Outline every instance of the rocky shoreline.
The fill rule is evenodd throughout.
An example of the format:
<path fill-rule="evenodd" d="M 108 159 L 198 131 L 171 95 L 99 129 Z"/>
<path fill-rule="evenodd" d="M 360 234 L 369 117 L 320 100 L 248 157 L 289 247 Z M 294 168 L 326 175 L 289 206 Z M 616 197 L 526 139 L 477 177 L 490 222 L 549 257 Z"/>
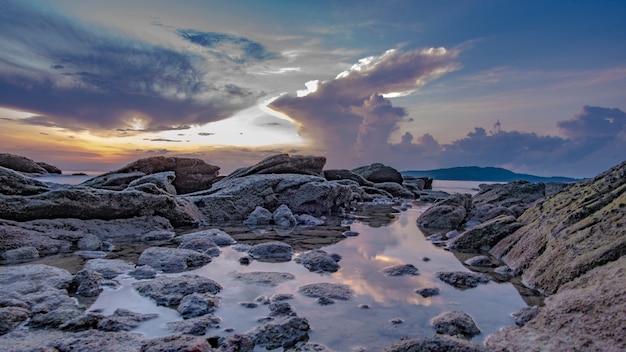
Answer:
<path fill-rule="evenodd" d="M 504 263 L 493 270 L 505 280 L 513 278 L 547 296 L 545 304 L 516 313 L 517 325 L 491 335 L 483 346 L 466 340 L 477 333 L 470 316 L 460 311 L 433 317 L 433 338 L 407 338 L 387 347 L 385 351 L 476 351 L 571 350 L 583 345 L 585 350 L 624 350 L 626 302 L 622 288 L 625 269 L 626 162 L 592 179 L 573 185 L 517 182 L 501 185 L 484 185 L 476 196 L 430 192 L 432 180 L 404 177 L 396 170 L 379 163 L 351 170 L 324 170 L 324 157 L 276 155 L 222 177 L 217 174 L 219 169 L 198 159 L 157 157 L 140 160 L 72 187 L 40 182 L 26 175 L 37 171 L 25 158 L 3 154 L 0 163 L 0 250 L 3 260 L 0 269 L 0 351 L 68 351 L 73 350 L 126 351 L 252 351 L 256 347 L 293 351 L 329 351 L 327 347 L 308 341 L 309 321 L 294 311 L 284 297 L 267 297 L 268 319 L 249 333 L 207 338 L 207 329 L 220 324 L 215 312 L 221 284 L 210 279 L 184 272 L 209 264 L 220 252 L 220 248 L 231 247 L 242 253 L 240 261 L 292 261 L 295 252 L 307 251 L 294 260 L 315 273 L 340 271 L 341 259 L 318 248 L 351 236 L 341 224 L 365 209 L 373 225 L 389 220 L 394 202 L 421 201 L 436 202 L 416 221 L 432 242 L 457 254 L 474 273 L 441 272 L 440 280 L 459 287 L 473 287 L 489 279 L 480 269 Z M 115 285 L 119 274 L 138 279 L 133 289 L 159 304 L 177 309 L 184 319 L 171 326 L 172 336 L 150 339 L 127 331 L 155 317 L 121 309 L 108 316 L 85 310 L 105 286 Z M 351 297 L 351 288 L 329 284 L 302 288 L 303 295 L 313 295 L 321 305 Z M 73 252 L 85 265 L 71 266 L 72 271 L 41 264 L 28 264 L 46 257 Z M 139 244 L 137 262 L 111 258 L 115 248 L 129 242 Z M 290 279 L 287 273 L 258 274 L 237 279 L 270 284 Z M 407 266 L 389 268 L 389 275 L 418 275 L 418 268 Z M 426 289 L 422 296 L 438 294 Z"/>

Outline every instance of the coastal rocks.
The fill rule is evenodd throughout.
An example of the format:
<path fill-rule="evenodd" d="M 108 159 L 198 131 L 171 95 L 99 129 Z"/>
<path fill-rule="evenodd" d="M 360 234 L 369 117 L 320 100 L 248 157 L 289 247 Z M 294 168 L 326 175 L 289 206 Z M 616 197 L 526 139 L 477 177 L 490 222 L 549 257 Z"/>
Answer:
<path fill-rule="evenodd" d="M 229 275 L 235 280 L 243 282 L 247 284 L 252 284 L 261 286 L 272 287 L 276 286 L 284 282 L 295 279 L 295 275 L 290 273 L 282 272 L 248 272 L 244 273 L 238 272 L 233 272 Z"/>
<path fill-rule="evenodd" d="M 418 270 L 414 265 L 410 264 L 405 264 L 401 265 L 397 265 L 389 267 L 383 269 L 383 273 L 387 276 L 405 276 L 409 275 L 414 276 L 419 275 L 419 271 Z"/>
<path fill-rule="evenodd" d="M 447 312 L 444 312 L 431 319 L 430 324 L 436 328 L 437 333 L 466 338 L 470 338 L 481 333 L 471 316 L 464 312 L 458 311 L 451 311 Z"/>
<path fill-rule="evenodd" d="M 383 190 L 387 192 L 393 196 L 393 197 L 405 199 L 415 199 L 415 194 L 406 188 L 399 184 L 395 182 L 382 182 L 374 184 L 375 188 Z"/>
<path fill-rule="evenodd" d="M 138 260 L 138 265 L 148 265 L 156 269 L 167 273 L 180 272 L 189 269 L 199 267 L 211 262 L 211 256 L 194 250 L 177 248 L 151 247 L 142 252 Z"/>
<path fill-rule="evenodd" d="M 83 269 L 88 270 L 94 271 L 100 273 L 104 279 L 112 279 L 122 274 L 129 272 L 134 269 L 135 266 L 131 263 L 124 261 L 120 259 L 91 259 L 86 262 Z"/>
<path fill-rule="evenodd" d="M 85 186 L 98 189 L 103 189 L 107 190 L 120 191 L 126 189 L 131 182 L 140 178 L 146 175 L 145 173 L 136 171 L 138 172 L 120 173 L 110 172 L 89 179 L 80 184 L 80 186 Z"/>
<path fill-rule="evenodd" d="M 469 266 L 478 267 L 493 267 L 494 265 L 490 258 L 489 257 L 484 255 L 479 255 L 481 256 L 476 256 L 468 259 L 464 261 L 464 264 Z"/>
<path fill-rule="evenodd" d="M 244 220 L 244 224 L 253 227 L 260 226 L 269 225 L 272 220 L 273 213 L 268 210 L 258 205 L 250 214 L 246 220 Z"/>
<path fill-rule="evenodd" d="M 210 279 L 196 275 L 182 275 L 180 276 L 159 276 L 154 279 L 133 283 L 133 287 L 142 295 L 154 299 L 158 305 L 169 306 L 177 306 L 185 296 L 195 293 L 208 293 L 215 294 L 222 290 L 222 286 Z"/>
<path fill-rule="evenodd" d="M 156 156 L 137 160 L 121 168 L 113 173 L 125 173 L 140 172 L 144 174 L 152 174 L 170 171 L 175 173 L 175 179 L 172 183 L 178 194 L 184 194 L 209 189 L 218 176 L 219 167 L 208 164 L 200 159 L 192 158 Z"/>
<path fill-rule="evenodd" d="M 9 307 L 0 307 L 0 335 L 3 335 L 17 327 L 22 323 L 27 320 L 30 316 L 29 310 L 21 307 L 15 307 L 11 306 Z"/>
<path fill-rule="evenodd" d="M 307 318 L 297 317 L 286 317 L 268 323 L 262 326 L 256 328 L 248 334 L 251 340 L 258 346 L 271 350 L 281 347 L 285 349 L 295 346 L 297 342 L 309 340 L 308 332 L 310 328 Z"/>
<path fill-rule="evenodd" d="M 181 334 L 201 336 L 206 334 L 208 329 L 218 327 L 221 322 L 221 318 L 211 315 L 204 315 L 202 316 L 194 317 L 180 321 L 176 321 L 167 323 L 167 328 L 174 333 Z"/>
<path fill-rule="evenodd" d="M 415 293 L 420 295 L 425 298 L 431 297 L 434 296 L 439 295 L 440 291 L 439 288 L 433 287 L 428 287 L 430 288 L 425 288 L 416 290 Z"/>
<path fill-rule="evenodd" d="M 515 318 L 515 322 L 517 326 L 523 326 L 535 317 L 540 311 L 540 307 L 536 306 L 526 306 L 516 312 L 512 313 L 512 317 Z"/>
<path fill-rule="evenodd" d="M 468 211 L 471 208 L 472 202 L 470 195 L 466 194 L 454 194 L 443 200 L 437 202 L 420 215 L 417 221 L 418 226 L 435 229 L 457 229 L 464 221 Z"/>
<path fill-rule="evenodd" d="M 334 257 L 330 255 L 326 252 L 320 249 L 315 249 L 304 253 L 298 256 L 295 260 L 295 262 L 301 264 L 305 267 L 311 271 L 318 272 L 336 272 L 340 267 Z"/>
<path fill-rule="evenodd" d="M 393 182 L 401 185 L 403 182 L 403 178 L 401 174 L 395 169 L 391 167 L 384 165 L 380 163 L 375 163 L 368 165 L 359 167 L 351 171 L 374 183 Z"/>
<path fill-rule="evenodd" d="M 211 294 L 203 293 L 193 293 L 183 297 L 178 305 L 177 310 L 183 318 L 187 319 L 201 316 L 212 313 L 215 311 L 220 302 L 219 298 Z"/>
<path fill-rule="evenodd" d="M 114 311 L 112 315 L 104 317 L 97 325 L 98 329 L 105 331 L 129 331 L 139 326 L 141 322 L 158 317 L 158 314 L 142 314 L 119 308 Z"/>
<path fill-rule="evenodd" d="M 192 239 L 200 238 L 201 239 L 208 239 L 212 241 L 219 246 L 227 246 L 235 244 L 236 240 L 231 237 L 230 235 L 223 231 L 218 229 L 208 229 L 206 230 L 198 231 L 182 235 L 175 238 L 175 240 L 181 244 Z"/>
<path fill-rule="evenodd" d="M 41 162 L 36 162 L 36 164 L 37 164 L 46 170 L 47 173 L 54 174 L 62 174 L 62 171 L 57 167 L 53 165 L 51 165 L 45 162 Z"/>
<path fill-rule="evenodd" d="M 444 351 L 465 352 L 489 352 L 490 350 L 478 344 L 470 342 L 466 340 L 444 335 L 436 335 L 436 336 L 412 339 L 403 339 L 392 345 L 385 347 L 383 351 L 386 352 L 440 352 Z"/>
<path fill-rule="evenodd" d="M 10 250 L 8 250 L 2 254 L 2 258 L 10 262 L 18 262 L 36 259 L 39 257 L 39 252 L 36 247 L 29 246 L 25 246 Z"/>
<path fill-rule="evenodd" d="M 0 166 L 0 194 L 7 195 L 13 195 L 26 196 L 38 194 L 45 192 L 49 190 L 49 186 L 44 183 L 32 178 L 23 175 L 13 170 Z"/>
<path fill-rule="evenodd" d="M 28 158 L 21 156 L 5 153 L 0 153 L 0 167 L 8 168 L 15 171 L 24 173 L 41 174 L 46 174 L 48 171 L 40 165 Z"/>
<path fill-rule="evenodd" d="M 172 171 L 168 171 L 147 175 L 136 179 L 129 183 L 128 187 L 137 187 L 141 185 L 150 183 L 155 185 L 159 189 L 164 191 L 172 195 L 176 195 L 178 190 L 172 185 L 176 177 L 175 173 Z"/>
<path fill-rule="evenodd" d="M 209 352 L 213 350 L 207 339 L 198 336 L 184 335 L 176 335 L 172 336 L 168 336 L 149 340 L 143 342 L 141 348 L 141 352 L 156 351 L 165 351 L 188 352 Z"/>
<path fill-rule="evenodd" d="M 485 222 L 464 232 L 459 236 L 449 241 L 447 247 L 460 252 L 484 252 L 488 251 L 500 241 L 524 225 L 519 223 L 514 216 L 507 216 L 503 215 Z"/>
<path fill-rule="evenodd" d="M 293 250 L 291 246 L 285 243 L 281 242 L 268 242 L 255 245 L 248 250 L 248 254 L 253 258 L 260 261 L 279 262 L 291 261 L 293 254 Z"/>
<path fill-rule="evenodd" d="M 66 270 L 41 264 L 24 265 L 8 267 L 0 267 L 0 297 L 8 297 L 9 293 L 14 292 L 24 294 L 40 291 L 44 291 L 48 289 L 64 289 L 68 288 L 73 278 L 71 274 Z"/>
<path fill-rule="evenodd" d="M 348 300 L 352 298 L 355 292 L 347 285 L 343 284 L 321 283 L 317 283 L 315 284 L 308 284 L 300 287 L 299 292 L 305 296 L 309 297 L 318 298 L 319 302 L 324 304 L 333 303 L 333 299 L 344 300 Z"/>
<path fill-rule="evenodd" d="M 219 256 L 220 250 L 217 244 L 213 240 L 207 237 L 194 236 L 196 237 L 188 237 L 183 239 L 180 243 L 178 249 L 186 249 L 191 250 L 213 257 Z"/>
<path fill-rule="evenodd" d="M 297 225 L 297 220 L 290 209 L 285 204 L 281 204 L 274 212 L 272 215 L 272 219 L 274 224 L 279 227 L 286 228 L 291 228 Z"/>
<path fill-rule="evenodd" d="M 465 289 L 477 287 L 479 284 L 486 283 L 490 282 L 490 277 L 484 274 L 469 272 L 454 271 L 452 272 L 438 272 L 434 275 L 442 281 L 460 289 Z"/>
<path fill-rule="evenodd" d="M 81 270 L 75 274 L 72 281 L 69 286 L 68 290 L 77 294 L 84 297 L 91 297 L 98 296 L 102 290 L 101 285 L 104 280 L 103 276 L 101 274 L 91 270 Z"/>
<path fill-rule="evenodd" d="M 330 181 L 335 180 L 351 180 L 357 182 L 360 186 L 373 187 L 374 183 L 366 179 L 362 176 L 356 173 L 346 169 L 332 169 L 330 170 L 324 170 L 323 175 L 326 179 Z"/>
<path fill-rule="evenodd" d="M 278 154 L 267 157 L 258 163 L 249 167 L 240 168 L 234 171 L 225 178 L 232 179 L 251 175 L 270 174 L 297 174 L 318 176 L 322 176 L 322 170 L 326 162 L 326 158 L 318 156 L 302 156 L 298 155 L 290 156 L 287 154 Z"/>

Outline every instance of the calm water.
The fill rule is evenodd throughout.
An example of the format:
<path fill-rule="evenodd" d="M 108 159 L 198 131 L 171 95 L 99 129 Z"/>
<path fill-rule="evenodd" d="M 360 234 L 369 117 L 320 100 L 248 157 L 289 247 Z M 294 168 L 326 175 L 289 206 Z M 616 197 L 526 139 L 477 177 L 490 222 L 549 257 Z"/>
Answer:
<path fill-rule="evenodd" d="M 299 315 L 307 318 L 311 324 L 310 341 L 324 344 L 336 351 L 364 350 L 377 351 L 405 336 L 414 337 L 432 336 L 434 332 L 428 321 L 441 312 L 453 310 L 465 311 L 472 316 L 483 333 L 475 337 L 474 341 L 481 342 L 488 335 L 507 325 L 515 324 L 510 314 L 526 305 L 512 284 L 494 282 L 467 290 L 459 290 L 438 280 L 433 274 L 438 271 L 468 270 L 451 253 L 431 244 L 415 224 L 416 219 L 428 206 L 416 204 L 410 209 L 401 213 L 387 226 L 374 227 L 358 222 L 351 225 L 351 229 L 360 233 L 358 237 L 350 237 L 336 244 L 322 248 L 329 253 L 339 253 L 342 257 L 340 271 L 329 274 L 313 273 L 293 261 L 285 263 L 267 263 L 254 261 L 248 266 L 239 265 L 238 259 L 244 255 L 227 247 L 222 249 L 222 254 L 204 267 L 188 272 L 208 277 L 220 283 L 225 289 L 218 295 L 223 300 L 215 314 L 223 319 L 221 326 L 209 331 L 208 335 L 229 335 L 223 329 L 230 328 L 239 333 L 244 333 L 259 325 L 257 318 L 269 315 L 268 307 L 261 305 L 256 308 L 244 308 L 240 303 L 253 301 L 261 295 L 270 296 L 276 293 L 291 293 L 295 298 L 288 301 Z M 137 312 L 161 314 L 160 318 L 145 323 L 136 330 L 151 338 L 171 334 L 165 328 L 165 323 L 181 319 L 176 311 L 162 307 L 156 307 L 152 301 L 136 294 L 130 286 L 135 279 L 125 277 L 119 290 L 106 289 L 90 309 L 102 309 L 106 315 L 118 308 L 126 308 Z M 298 293 L 298 287 L 305 284 L 322 282 L 348 284 L 357 293 L 353 299 L 325 306 L 319 305 L 314 298 L 306 297 Z M 228 273 L 235 272 L 269 271 L 293 273 L 297 278 L 274 287 L 257 286 L 233 280 Z M 381 269 L 398 264 L 414 264 L 420 271 L 420 276 L 388 277 L 382 274 Z M 439 296 L 424 298 L 414 293 L 417 288 L 438 287 L 441 292 Z M 401 319 L 404 323 L 392 324 L 392 319 Z M 367 305 L 370 309 L 363 309 L 360 305 Z M 425 256 L 431 261 L 422 261 Z"/>

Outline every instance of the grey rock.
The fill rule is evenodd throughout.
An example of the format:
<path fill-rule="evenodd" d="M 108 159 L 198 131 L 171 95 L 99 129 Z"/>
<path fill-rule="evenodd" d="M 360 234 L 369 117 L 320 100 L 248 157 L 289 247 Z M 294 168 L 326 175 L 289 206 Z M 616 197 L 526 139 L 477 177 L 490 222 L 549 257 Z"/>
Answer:
<path fill-rule="evenodd" d="M 119 308 L 116 309 L 112 315 L 104 317 L 97 325 L 98 329 L 105 331 L 128 331 L 138 327 L 140 323 L 151 319 L 157 318 L 159 314 L 142 314 Z"/>
<path fill-rule="evenodd" d="M 434 296 L 439 295 L 440 291 L 439 288 L 433 287 L 429 287 L 431 288 L 425 288 L 416 290 L 415 292 L 425 298 Z"/>
<path fill-rule="evenodd" d="M 213 257 L 217 257 L 221 252 L 217 244 L 213 240 L 208 237 L 201 237 L 188 237 L 182 240 L 179 245 L 178 249 L 187 249 L 196 251 L 207 255 Z"/>
<path fill-rule="evenodd" d="M 298 224 L 306 226 L 319 226 L 325 224 L 325 222 L 323 219 L 317 218 L 311 215 L 307 214 L 303 214 L 299 215 L 296 215 L 296 217 Z"/>
<path fill-rule="evenodd" d="M 355 231 L 347 231 L 343 232 L 343 234 L 345 237 L 354 237 L 359 235 L 359 232 Z"/>
<path fill-rule="evenodd" d="M 7 195 L 14 195 L 25 196 L 39 194 L 49 190 L 49 186 L 46 184 L 37 180 L 23 175 L 13 170 L 0 166 L 0 194 Z"/>
<path fill-rule="evenodd" d="M 247 335 L 237 334 L 233 334 L 219 339 L 218 352 L 253 352 L 255 345 L 253 341 Z"/>
<path fill-rule="evenodd" d="M 244 220 L 244 224 L 252 227 L 256 226 L 269 225 L 272 220 L 272 212 L 258 205 L 250 214 L 246 220 Z"/>
<path fill-rule="evenodd" d="M 197 317 L 212 313 L 216 310 L 220 302 L 219 298 L 212 294 L 204 293 L 193 293 L 183 297 L 176 310 L 186 319 Z"/>
<path fill-rule="evenodd" d="M 410 275 L 414 276 L 419 275 L 419 271 L 418 270 L 414 265 L 410 264 L 405 264 L 401 265 L 397 265 L 389 267 L 383 269 L 383 273 L 388 276 L 403 276 Z"/>
<path fill-rule="evenodd" d="M 193 250 L 176 248 L 156 247 L 150 247 L 142 252 L 142 253 L 138 259 L 138 265 L 148 265 L 158 270 L 168 273 L 178 272 L 199 267 L 211 262 L 211 256 Z"/>
<path fill-rule="evenodd" d="M 272 217 L 273 221 L 276 226 L 286 228 L 291 228 L 297 225 L 297 221 L 290 208 L 284 204 L 282 204 L 273 212 Z"/>
<path fill-rule="evenodd" d="M 260 261 L 264 261 L 281 262 L 290 261 L 293 255 L 293 250 L 291 246 L 285 243 L 281 242 L 268 242 L 255 245 L 247 252 L 253 258 Z"/>
<path fill-rule="evenodd" d="M 298 342 L 294 347 L 284 350 L 287 352 L 331 352 L 333 351 L 326 346 L 318 343 L 313 343 L 307 342 L 301 341 L 303 342 Z"/>
<path fill-rule="evenodd" d="M 393 196 L 393 197 L 405 199 L 415 199 L 415 194 L 400 184 L 393 182 L 381 182 L 374 184 L 375 188 L 381 189 L 387 192 Z"/>
<path fill-rule="evenodd" d="M 36 247 L 28 246 L 17 248 L 8 250 L 2 254 L 2 258 L 10 262 L 15 262 L 26 261 L 35 259 L 39 258 L 39 252 Z"/>
<path fill-rule="evenodd" d="M 98 296 L 102 290 L 101 285 L 104 280 L 103 276 L 100 273 L 90 270 L 83 269 L 75 274 L 69 288 L 70 292 L 74 292 L 78 295 L 86 297 L 91 297 Z"/>
<path fill-rule="evenodd" d="M 336 272 L 340 267 L 335 259 L 326 252 L 320 249 L 314 249 L 299 255 L 295 260 L 295 262 L 301 264 L 305 267 L 311 271 L 318 272 Z"/>
<path fill-rule="evenodd" d="M 399 184 L 403 184 L 403 178 L 401 174 L 395 169 L 391 167 L 384 165 L 380 163 L 376 163 L 366 166 L 362 166 L 351 171 L 374 183 L 390 182 L 394 182 Z"/>
<path fill-rule="evenodd" d="M 322 283 L 317 283 L 315 284 L 310 284 L 304 285 L 299 288 L 299 292 L 304 295 L 309 297 L 320 298 L 324 298 L 344 300 L 348 300 L 352 298 L 355 292 L 349 286 L 344 284 Z"/>
<path fill-rule="evenodd" d="M 444 312 L 431 319 L 430 324 L 436 328 L 437 333 L 468 338 L 470 338 L 481 333 L 471 316 L 464 312 L 458 311 L 447 311 L 449 312 Z"/>
<path fill-rule="evenodd" d="M 79 316 L 64 323 L 59 326 L 59 329 L 65 331 L 71 331 L 75 332 L 96 329 L 99 323 L 105 317 L 101 314 L 92 312 L 87 312 Z"/>
<path fill-rule="evenodd" d="M 101 251 L 75 251 L 74 254 L 84 259 L 101 259 L 106 257 L 108 253 Z"/>
<path fill-rule="evenodd" d="M 151 280 L 146 280 L 134 283 L 133 286 L 141 295 L 149 297 L 156 300 L 157 305 L 172 306 L 178 305 L 185 296 L 194 293 L 208 293 L 215 294 L 222 290 L 222 286 L 210 279 L 196 275 L 182 275 L 178 276 L 159 276 Z"/>
<path fill-rule="evenodd" d="M 286 317 L 268 323 L 256 328 L 248 334 L 250 338 L 256 345 L 270 350 L 278 348 L 288 348 L 296 345 L 297 342 L 303 341 L 307 341 L 309 337 L 307 332 L 311 329 L 306 318 L 296 317 Z"/>
<path fill-rule="evenodd" d="M 45 291 L 51 289 L 64 289 L 68 288 L 73 276 L 66 270 L 42 264 L 30 264 L 25 265 L 6 267 L 0 267 L 0 297 L 8 297 L 11 292 L 15 292 L 19 294 L 27 294 L 40 291 Z"/>
<path fill-rule="evenodd" d="M 466 340 L 444 335 L 437 335 L 429 337 L 409 339 L 403 339 L 396 343 L 385 347 L 383 351 L 388 352 L 442 352 L 446 351 L 453 352 L 489 352 L 491 350 L 483 346 Z"/>
<path fill-rule="evenodd" d="M 324 177 L 329 181 L 334 180 L 351 180 L 357 182 L 361 186 L 373 187 L 374 183 L 365 179 L 364 177 L 356 173 L 346 169 L 331 169 L 329 170 L 324 170 L 323 173 Z"/>
<path fill-rule="evenodd" d="M 123 173 L 109 172 L 89 179 L 80 184 L 80 185 L 98 189 L 110 190 L 119 191 L 126 189 L 131 182 L 140 178 L 146 175 L 145 173 L 141 172 L 133 172 Z"/>
<path fill-rule="evenodd" d="M 100 250 L 102 246 L 102 242 L 99 237 L 93 234 L 91 234 L 87 233 L 78 240 L 77 246 L 79 250 L 93 251 Z"/>
<path fill-rule="evenodd" d="M 179 352 L 209 352 L 213 350 L 207 339 L 199 336 L 183 335 L 174 335 L 148 340 L 143 342 L 140 351 L 143 352 L 161 351 L 166 352 L 174 351 Z"/>
<path fill-rule="evenodd" d="M 282 272 L 247 272 L 243 273 L 237 272 L 231 272 L 230 276 L 235 280 L 241 281 L 247 284 L 252 284 L 261 286 L 274 287 L 286 281 L 295 279 L 295 275 L 290 273 Z"/>
<path fill-rule="evenodd" d="M 427 228 L 456 229 L 462 224 L 472 203 L 471 197 L 468 195 L 454 194 L 447 198 L 436 203 L 419 216 L 417 220 L 417 224 L 422 227 Z"/>
<path fill-rule="evenodd" d="M 44 168 L 32 160 L 28 158 L 21 156 L 12 154 L 4 153 L 0 153 L 0 167 L 8 168 L 15 171 L 24 173 L 41 174 L 45 174 L 48 172 Z"/>
<path fill-rule="evenodd" d="M 278 154 L 267 157 L 258 163 L 252 166 L 243 168 L 236 170 L 227 176 L 226 179 L 230 179 L 243 177 L 251 175 L 268 174 L 296 174 L 321 176 L 323 167 L 326 161 L 326 157 L 310 156 L 302 156 L 298 155 L 290 156 L 287 154 Z"/>
<path fill-rule="evenodd" d="M 282 302 L 278 301 L 280 302 L 274 302 L 270 303 L 268 307 L 270 311 L 269 315 L 273 317 L 280 316 L 295 316 L 296 314 L 293 310 L 291 306 L 291 305 L 286 302 Z"/>
<path fill-rule="evenodd" d="M 179 236 L 174 239 L 180 243 L 195 238 L 206 238 L 211 240 L 219 246 L 227 246 L 235 244 L 236 240 L 231 237 L 230 235 L 223 231 L 218 229 L 210 229 L 206 230 L 198 231 Z"/>
<path fill-rule="evenodd" d="M 462 252 L 473 252 L 488 251 L 500 241 L 514 232 L 523 226 L 521 223 L 517 222 L 516 218 L 512 216 L 499 216 L 485 222 L 471 229 L 464 232 L 459 236 L 451 240 L 448 244 L 448 248 Z"/>
<path fill-rule="evenodd" d="M 221 322 L 221 318 L 211 315 L 203 315 L 201 316 L 195 317 L 181 321 L 171 322 L 167 323 L 167 328 L 174 333 L 181 334 L 201 336 L 206 334 L 208 329 L 218 327 Z"/>
<path fill-rule="evenodd" d="M 515 318 L 515 322 L 517 326 L 523 326 L 535 317 L 537 316 L 540 311 L 540 307 L 536 306 L 528 306 L 523 308 L 511 314 Z"/>
<path fill-rule="evenodd" d="M 82 315 L 84 310 L 83 308 L 78 306 L 65 294 L 63 301 L 59 304 L 53 304 L 50 299 L 46 299 L 47 302 L 42 302 L 46 307 L 46 309 L 42 309 L 38 312 L 34 312 L 39 309 L 30 309 L 34 313 L 32 316 L 27 325 L 32 327 L 49 328 L 57 328 L 66 322 Z"/>
<path fill-rule="evenodd" d="M 509 267 L 505 265 L 504 265 L 494 269 L 494 272 L 500 275 L 507 276 L 516 276 L 517 274 L 517 272 L 516 272 Z"/>
<path fill-rule="evenodd" d="M 162 190 L 170 194 L 175 195 L 177 194 L 177 189 L 171 184 L 175 181 L 176 176 L 175 172 L 171 171 L 162 172 L 146 175 L 132 181 L 128 185 L 128 187 L 136 187 L 143 184 L 149 183 L 154 184 L 157 188 Z"/>
<path fill-rule="evenodd" d="M 127 273 L 134 269 L 134 265 L 120 259 L 91 259 L 86 262 L 83 268 L 87 270 L 95 271 L 101 274 L 104 279 L 113 279 L 119 275 Z"/>
<path fill-rule="evenodd" d="M 460 289 L 464 289 L 477 287 L 479 284 L 486 283 L 490 282 L 490 277 L 484 274 L 474 273 L 470 272 L 455 271 L 451 272 L 438 272 L 434 275 L 440 280 Z"/>
<path fill-rule="evenodd" d="M 27 309 L 19 307 L 0 307 L 0 335 L 3 335 L 17 327 L 22 323 L 27 320 L 30 316 L 30 311 Z"/>
<path fill-rule="evenodd" d="M 493 263 L 489 257 L 484 255 L 479 255 L 481 256 L 476 256 L 468 259 L 463 263 L 469 266 L 480 267 L 493 267 L 494 265 Z"/>
<path fill-rule="evenodd" d="M 155 242 L 168 241 L 172 239 L 175 235 L 176 234 L 172 231 L 164 230 L 154 230 L 141 235 L 141 241 L 144 242 Z"/>
<path fill-rule="evenodd" d="M 270 299 L 271 302 L 278 302 L 293 299 L 295 295 L 291 294 L 278 293 L 271 296 Z"/>
<path fill-rule="evenodd" d="M 54 174 L 62 174 L 62 170 L 55 166 L 44 162 L 38 161 L 40 162 L 36 162 L 36 164 L 42 167 L 47 173 Z"/>
<path fill-rule="evenodd" d="M 137 334 L 123 331 L 115 332 L 102 331 L 92 329 L 75 333 L 65 333 L 60 336 L 46 339 L 46 344 L 55 348 L 55 351 L 88 351 L 111 352 L 125 351 L 132 352 L 139 352 L 141 348 L 141 344 L 144 338 Z"/>

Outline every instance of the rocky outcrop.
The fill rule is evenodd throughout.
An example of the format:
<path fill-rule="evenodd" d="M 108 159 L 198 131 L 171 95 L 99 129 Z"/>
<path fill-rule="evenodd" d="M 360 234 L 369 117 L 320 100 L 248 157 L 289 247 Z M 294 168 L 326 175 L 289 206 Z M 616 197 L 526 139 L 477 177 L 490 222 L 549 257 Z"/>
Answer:
<path fill-rule="evenodd" d="M 369 165 L 356 168 L 350 171 L 361 176 L 367 180 L 374 183 L 388 182 L 392 182 L 402 184 L 404 180 L 400 172 L 393 168 L 389 166 L 384 165 L 380 163 L 374 163 Z"/>
<path fill-rule="evenodd" d="M 456 237 L 449 241 L 447 247 L 450 249 L 462 252 L 471 252 L 473 253 L 490 251 L 489 250 L 503 239 L 524 225 L 518 222 L 514 216 L 502 215 L 485 222 L 460 234 L 460 236 Z"/>
<path fill-rule="evenodd" d="M 473 202 L 469 194 L 454 194 L 447 198 L 437 202 L 431 207 L 421 214 L 417 220 L 418 226 L 434 229 L 458 229 L 464 221 L 469 210 Z"/>
<path fill-rule="evenodd" d="M 431 319 L 430 324 L 436 328 L 437 333 L 466 338 L 470 338 L 481 333 L 479 329 L 471 316 L 464 312 L 458 311 L 447 311 L 449 312 L 444 312 Z"/>
<path fill-rule="evenodd" d="M 225 178 L 226 180 L 253 175 L 270 174 L 298 174 L 305 175 L 322 176 L 322 170 L 326 162 L 326 158 L 318 156 L 302 156 L 298 155 L 290 156 L 287 154 L 278 154 L 270 156 L 251 166 L 238 169 L 234 171 Z"/>
<path fill-rule="evenodd" d="M 5 153 L 0 153 L 0 166 L 19 172 L 25 173 L 40 174 L 45 174 L 49 172 L 46 169 L 32 160 L 28 158 L 21 156 Z"/>
<path fill-rule="evenodd" d="M 335 180 L 351 180 L 357 182 L 361 186 L 373 187 L 374 183 L 366 179 L 362 176 L 356 173 L 346 169 L 331 169 L 329 170 L 324 170 L 323 175 L 326 179 L 330 181 Z"/>
<path fill-rule="evenodd" d="M 142 252 L 138 260 L 138 265 L 148 265 L 158 270 L 169 273 L 175 272 L 179 272 L 199 267 L 211 262 L 211 256 L 194 250 L 177 248 L 151 247 Z"/>
<path fill-rule="evenodd" d="M 38 194 L 45 192 L 49 190 L 49 186 L 44 183 L 32 178 L 23 175 L 13 170 L 4 167 L 0 167 L 0 195 L 13 195 L 26 196 Z"/>
<path fill-rule="evenodd" d="M 222 290 L 222 286 L 210 279 L 196 275 L 182 275 L 173 277 L 159 276 L 154 279 L 141 281 L 134 283 L 133 286 L 141 295 L 154 299 L 158 305 L 169 306 L 177 306 L 185 296 L 196 293 L 206 293 L 215 294 Z"/>
<path fill-rule="evenodd" d="M 465 352 L 489 352 L 490 350 L 478 344 L 459 338 L 442 335 L 437 335 L 435 336 L 422 338 L 408 339 L 403 339 L 392 345 L 385 347 L 383 351 L 386 352 L 440 352 L 444 351 Z"/>
<path fill-rule="evenodd" d="M 57 167 L 53 165 L 51 165 L 45 162 L 36 162 L 36 163 L 47 171 L 47 173 L 56 174 L 62 174 L 62 170 Z"/>
<path fill-rule="evenodd" d="M 318 272 L 336 272 L 340 267 L 337 262 L 336 258 L 330 255 L 326 252 L 320 249 L 315 249 L 304 253 L 300 255 L 295 259 L 296 263 L 302 264 L 305 267 L 311 271 Z"/>

